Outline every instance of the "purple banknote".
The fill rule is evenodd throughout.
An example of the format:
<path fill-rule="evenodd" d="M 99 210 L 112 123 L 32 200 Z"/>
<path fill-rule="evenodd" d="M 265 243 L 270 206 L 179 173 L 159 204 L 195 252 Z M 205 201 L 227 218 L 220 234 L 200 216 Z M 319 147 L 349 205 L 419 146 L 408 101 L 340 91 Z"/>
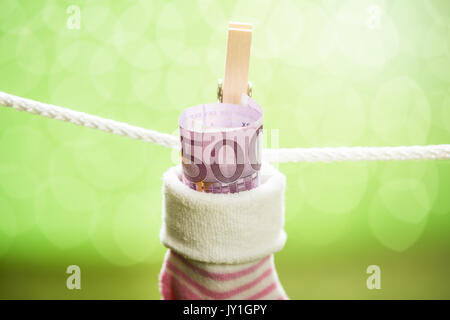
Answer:
<path fill-rule="evenodd" d="M 179 119 L 183 172 L 182 179 L 185 184 L 198 191 L 214 193 L 233 193 L 251 189 L 259 186 L 259 171 L 261 166 L 263 115 L 262 109 L 259 104 L 248 96 L 243 95 L 241 105 L 222 103 L 203 104 L 185 109 Z"/>

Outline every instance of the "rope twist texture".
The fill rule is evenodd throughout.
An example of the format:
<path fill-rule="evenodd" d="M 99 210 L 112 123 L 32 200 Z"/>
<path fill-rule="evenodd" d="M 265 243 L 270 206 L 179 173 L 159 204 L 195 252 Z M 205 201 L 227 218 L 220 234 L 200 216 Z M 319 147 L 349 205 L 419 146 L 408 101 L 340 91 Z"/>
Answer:
<path fill-rule="evenodd" d="M 348 161 L 382 161 L 405 160 L 450 160 L 450 143 L 440 145 L 383 147 L 348 147 L 326 148 L 295 148 L 267 149 L 263 150 L 263 160 L 270 162 L 325 162 Z M 0 105 L 22 111 L 58 120 L 72 123 L 77 125 L 100 130 L 105 132 L 127 137 L 170 148 L 180 148 L 179 138 L 173 135 L 134 126 L 129 124 L 84 113 L 8 94 L 0 91 Z"/>

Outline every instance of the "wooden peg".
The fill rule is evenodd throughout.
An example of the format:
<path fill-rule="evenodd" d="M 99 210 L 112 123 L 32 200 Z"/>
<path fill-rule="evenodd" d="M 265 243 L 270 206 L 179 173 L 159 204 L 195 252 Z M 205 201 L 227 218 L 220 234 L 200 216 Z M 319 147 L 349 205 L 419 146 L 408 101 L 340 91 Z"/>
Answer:
<path fill-rule="evenodd" d="M 240 104 L 242 93 L 247 93 L 248 87 L 248 75 L 250 59 L 250 54 L 252 31 L 252 25 L 247 23 L 230 22 L 228 28 L 228 33 L 227 50 L 225 72 L 223 88 L 223 102 L 226 103 Z"/>

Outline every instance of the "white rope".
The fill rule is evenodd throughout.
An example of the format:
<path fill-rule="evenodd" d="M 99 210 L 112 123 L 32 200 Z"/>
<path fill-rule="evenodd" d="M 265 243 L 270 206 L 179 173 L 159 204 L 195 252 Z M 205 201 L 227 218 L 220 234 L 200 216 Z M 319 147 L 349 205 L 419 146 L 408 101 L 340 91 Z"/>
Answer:
<path fill-rule="evenodd" d="M 176 136 L 134 126 L 124 123 L 68 109 L 23 98 L 9 94 L 0 91 L 0 105 L 7 107 L 11 107 L 16 110 L 44 116 L 49 118 L 72 123 L 78 125 L 101 130 L 105 132 L 128 137 L 138 140 L 143 140 L 147 142 L 171 148 L 179 148 L 179 140 Z"/>
<path fill-rule="evenodd" d="M 450 160 L 450 144 L 443 145 L 415 146 L 383 147 L 349 147 L 327 148 L 310 148 L 266 149 L 263 152 L 264 161 L 275 162 L 323 162 L 346 161 L 381 161 L 404 160 Z M 171 148 L 179 148 L 179 140 L 176 136 L 134 126 L 124 123 L 60 107 L 31 100 L 5 93 L 0 91 L 0 105 L 11 107 L 16 110 L 44 116 L 49 118 L 72 123 L 78 125 L 101 130 L 106 132 L 128 137 Z"/>
<path fill-rule="evenodd" d="M 348 147 L 326 148 L 301 148 L 279 149 L 268 149 L 264 150 L 264 157 L 265 161 L 282 163 L 289 162 L 331 162 L 354 161 L 381 161 L 404 160 L 441 160 L 450 159 L 450 145 L 431 145 L 427 146 L 409 146 L 387 147 Z"/>

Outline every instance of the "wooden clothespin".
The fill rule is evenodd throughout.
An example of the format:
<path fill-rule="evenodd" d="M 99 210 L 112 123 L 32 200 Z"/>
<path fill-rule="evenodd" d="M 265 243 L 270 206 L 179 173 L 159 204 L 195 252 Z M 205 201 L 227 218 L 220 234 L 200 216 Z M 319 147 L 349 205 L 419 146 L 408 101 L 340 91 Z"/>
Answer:
<path fill-rule="evenodd" d="M 242 93 L 250 94 L 251 86 L 248 81 L 248 77 L 250 58 L 250 53 L 252 33 L 252 25 L 247 23 L 230 22 L 228 28 L 228 33 L 227 50 L 225 72 L 222 95 L 222 102 L 227 103 L 240 104 Z M 220 82 L 219 84 L 219 91 L 220 89 Z"/>

